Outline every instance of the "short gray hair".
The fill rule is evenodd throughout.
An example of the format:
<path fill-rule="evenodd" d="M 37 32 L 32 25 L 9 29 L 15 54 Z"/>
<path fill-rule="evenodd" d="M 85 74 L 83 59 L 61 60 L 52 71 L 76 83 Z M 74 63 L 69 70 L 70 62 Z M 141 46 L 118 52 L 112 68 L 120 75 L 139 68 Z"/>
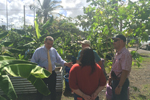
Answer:
<path fill-rule="evenodd" d="M 50 41 L 54 41 L 53 37 L 49 36 L 48 35 L 45 39 L 45 41 L 50 40 Z"/>

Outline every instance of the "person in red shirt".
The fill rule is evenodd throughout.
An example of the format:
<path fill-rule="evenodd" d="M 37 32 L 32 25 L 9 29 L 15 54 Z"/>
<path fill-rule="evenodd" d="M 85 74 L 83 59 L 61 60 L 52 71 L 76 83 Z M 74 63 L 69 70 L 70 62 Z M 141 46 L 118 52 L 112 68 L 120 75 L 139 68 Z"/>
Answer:
<path fill-rule="evenodd" d="M 104 74 L 101 68 L 98 64 L 95 63 L 95 59 L 93 50 L 89 48 L 86 48 L 82 50 L 80 55 L 79 62 L 81 64 L 74 64 L 70 70 L 69 75 L 69 85 L 72 90 L 74 93 L 74 100 L 99 100 L 98 97 L 99 91 L 100 93 L 105 86 L 106 84 L 106 79 Z"/>

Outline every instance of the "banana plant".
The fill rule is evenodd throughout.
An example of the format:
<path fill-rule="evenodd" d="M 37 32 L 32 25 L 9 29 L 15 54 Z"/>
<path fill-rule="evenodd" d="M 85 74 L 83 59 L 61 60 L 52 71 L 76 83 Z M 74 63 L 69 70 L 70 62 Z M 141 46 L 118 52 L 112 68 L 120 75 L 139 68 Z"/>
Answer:
<path fill-rule="evenodd" d="M 46 78 L 50 76 L 51 72 L 50 74 L 48 71 L 41 67 L 33 63 L 28 61 L 20 60 L 15 59 L 12 57 L 1 55 L 0 56 L 0 88 L 3 92 L 10 100 L 14 100 L 18 98 L 17 97 L 15 90 L 11 81 L 10 76 L 16 77 L 20 77 L 25 78 L 41 93 L 46 96 L 50 94 L 50 92 L 49 90 L 43 81 L 42 78 Z M 0 100 L 7 100 L 4 97 L 0 96 Z"/>

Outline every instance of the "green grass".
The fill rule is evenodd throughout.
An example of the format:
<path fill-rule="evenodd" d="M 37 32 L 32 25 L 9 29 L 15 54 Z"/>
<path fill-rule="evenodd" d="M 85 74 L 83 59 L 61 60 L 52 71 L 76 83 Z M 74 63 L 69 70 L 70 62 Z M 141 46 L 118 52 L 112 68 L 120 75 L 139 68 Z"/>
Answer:
<path fill-rule="evenodd" d="M 143 57 L 143 61 L 141 62 L 141 66 L 139 67 L 136 65 L 132 66 L 132 70 L 134 71 L 134 75 L 132 75 L 133 82 L 130 86 L 130 100 L 150 100 L 149 97 L 150 99 L 150 86 L 149 82 L 150 83 L 149 79 L 150 79 L 149 75 L 150 75 L 149 73 L 150 69 L 149 70 L 150 60 L 150 54 L 141 54 Z"/>

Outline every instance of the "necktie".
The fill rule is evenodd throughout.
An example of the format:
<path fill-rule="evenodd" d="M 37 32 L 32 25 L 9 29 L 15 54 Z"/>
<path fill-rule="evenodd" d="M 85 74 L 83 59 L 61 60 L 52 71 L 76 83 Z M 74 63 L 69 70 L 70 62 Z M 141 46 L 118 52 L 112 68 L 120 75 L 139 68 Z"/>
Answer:
<path fill-rule="evenodd" d="M 52 72 L 52 66 L 50 57 L 49 50 L 47 50 L 48 62 L 48 70 L 51 74 Z"/>

